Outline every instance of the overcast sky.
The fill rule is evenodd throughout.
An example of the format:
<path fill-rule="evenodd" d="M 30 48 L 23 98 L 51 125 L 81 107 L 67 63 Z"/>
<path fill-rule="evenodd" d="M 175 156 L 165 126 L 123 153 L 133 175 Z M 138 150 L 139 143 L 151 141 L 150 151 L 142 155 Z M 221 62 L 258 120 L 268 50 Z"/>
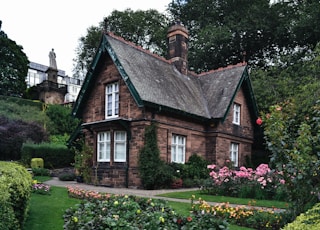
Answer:
<path fill-rule="evenodd" d="M 25 53 L 30 61 L 46 65 L 49 65 L 49 53 L 52 48 L 55 50 L 58 69 L 65 70 L 67 75 L 72 76 L 73 60 L 75 57 L 75 51 L 80 37 L 86 34 L 87 28 L 93 25 L 97 27 L 104 17 L 109 16 L 113 10 L 123 11 L 128 8 L 135 10 L 141 9 L 142 10 L 155 9 L 163 13 L 171 0 L 87 0 L 26 0 L 0 0 L 0 19 L 2 22 L 1 30 L 5 32 L 11 40 L 22 46 Z"/>

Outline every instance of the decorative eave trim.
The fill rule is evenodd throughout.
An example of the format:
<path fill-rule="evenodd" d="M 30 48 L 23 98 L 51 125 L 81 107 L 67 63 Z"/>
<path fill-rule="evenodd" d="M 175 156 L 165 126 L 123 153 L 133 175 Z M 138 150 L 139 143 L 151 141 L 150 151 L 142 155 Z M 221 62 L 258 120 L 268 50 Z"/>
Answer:
<path fill-rule="evenodd" d="M 248 86 L 248 91 L 250 91 L 246 93 L 245 91 L 245 96 L 248 96 L 250 101 L 248 102 L 248 106 L 252 106 L 252 110 L 249 109 L 249 111 L 253 111 L 253 115 L 252 113 L 254 120 L 258 115 L 258 110 L 256 102 L 254 95 L 252 86 L 250 78 L 248 72 L 248 67 L 246 66 L 243 72 L 235 90 L 229 103 L 226 111 L 221 121 L 224 122 L 227 117 L 232 106 L 235 98 L 239 90 L 243 84 L 244 83 L 246 83 L 247 88 Z M 247 93 L 248 93 L 250 94 L 248 95 Z"/>
<path fill-rule="evenodd" d="M 144 107 L 143 102 L 138 92 L 134 86 L 128 75 L 121 64 L 118 58 L 107 39 L 106 40 L 106 36 L 103 36 L 103 44 L 105 49 L 109 54 L 118 70 L 122 78 L 127 86 L 135 101 L 139 107 Z"/>

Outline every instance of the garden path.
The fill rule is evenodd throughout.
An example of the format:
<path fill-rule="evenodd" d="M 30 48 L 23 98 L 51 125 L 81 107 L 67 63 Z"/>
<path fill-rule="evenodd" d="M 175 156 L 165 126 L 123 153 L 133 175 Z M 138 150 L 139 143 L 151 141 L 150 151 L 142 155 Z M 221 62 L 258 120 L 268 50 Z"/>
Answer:
<path fill-rule="evenodd" d="M 52 177 L 52 179 L 44 183 L 52 186 L 65 187 L 75 187 L 89 191 L 94 191 L 104 193 L 116 194 L 125 195 L 133 195 L 135 196 L 156 199 L 162 199 L 170 201 L 190 203 L 190 199 L 180 199 L 164 197 L 156 196 L 158 195 L 166 193 L 174 192 L 195 191 L 199 190 L 199 188 L 193 188 L 171 189 L 149 190 L 138 189 L 122 188 L 115 188 L 103 186 L 97 186 L 83 183 L 79 183 L 75 181 L 62 181 L 57 178 L 59 177 Z M 262 210 L 280 212 L 285 210 L 278 209 L 274 209 L 262 207 L 254 207 Z M 207 202 L 208 204 L 213 205 L 218 205 L 222 203 L 211 202 Z M 232 204 L 228 204 L 234 207 L 240 205 Z M 246 207 L 249 208 L 251 207 Z"/>

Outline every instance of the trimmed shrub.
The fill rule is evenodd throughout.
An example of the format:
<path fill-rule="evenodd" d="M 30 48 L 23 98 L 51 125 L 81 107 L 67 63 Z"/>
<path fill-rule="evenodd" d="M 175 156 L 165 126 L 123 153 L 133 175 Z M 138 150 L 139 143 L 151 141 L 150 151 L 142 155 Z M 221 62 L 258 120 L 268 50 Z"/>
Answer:
<path fill-rule="evenodd" d="M 3 230 L 8 230 L 15 229 L 18 224 L 18 222 L 15 216 L 14 212 L 13 207 L 10 202 L 9 184 L 5 183 L 6 182 L 6 178 L 2 176 L 0 176 L 0 220 L 1 218 L 0 225 L 0 229 Z"/>
<path fill-rule="evenodd" d="M 77 178 L 76 177 L 74 173 L 64 173 L 66 174 L 62 174 L 59 176 L 59 180 L 64 181 L 73 181 Z"/>
<path fill-rule="evenodd" d="M 42 158 L 32 158 L 31 161 L 31 168 L 42 168 L 44 167 L 44 163 Z"/>
<path fill-rule="evenodd" d="M 283 229 L 284 230 L 316 230 L 320 229 L 320 203 L 317 203 L 317 204 L 313 206 L 314 207 L 310 209 L 306 212 L 299 215 L 296 219 L 296 220 L 291 223 L 287 224 Z"/>
<path fill-rule="evenodd" d="M 22 157 L 21 159 L 24 164 L 29 165 L 30 165 L 31 159 L 34 158 L 42 158 L 44 161 L 44 168 L 49 168 L 47 169 L 56 168 L 70 167 L 71 165 L 74 161 L 74 153 L 67 148 L 67 146 L 59 144 L 46 143 L 36 144 L 26 143 L 24 144 L 23 144 L 21 152 L 22 152 Z"/>
<path fill-rule="evenodd" d="M 30 197 L 32 184 L 32 178 L 29 172 L 22 166 L 15 163 L 9 162 L 0 162 L 0 180 L 2 185 L 5 189 L 4 193 L 1 188 L 0 190 L 2 195 L 0 200 L 4 209 L 8 211 L 4 215 L 1 219 L 2 224 L 6 225 L 5 229 L 22 229 L 24 223 L 26 219 L 29 206 Z M 4 223 L 3 220 L 7 220 L 11 223 Z M 9 227 L 14 223 L 14 228 Z M 12 217 L 12 210 L 14 213 L 14 218 Z M 5 192 L 8 191 L 9 195 Z M 10 203 L 11 207 L 8 206 Z"/>
<path fill-rule="evenodd" d="M 36 176 L 50 176 L 50 171 L 48 169 L 44 168 L 32 168 L 33 175 Z"/>

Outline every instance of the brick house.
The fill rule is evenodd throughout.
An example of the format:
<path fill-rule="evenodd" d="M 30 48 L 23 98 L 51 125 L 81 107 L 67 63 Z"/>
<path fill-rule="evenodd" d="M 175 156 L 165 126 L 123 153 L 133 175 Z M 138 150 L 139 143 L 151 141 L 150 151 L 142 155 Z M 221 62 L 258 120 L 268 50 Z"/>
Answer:
<path fill-rule="evenodd" d="M 138 172 L 138 154 L 144 143 L 144 130 L 152 121 L 157 123 L 158 144 L 161 154 L 161 158 L 167 162 L 173 162 L 182 163 L 187 162 L 189 157 L 195 153 L 220 166 L 228 159 L 232 160 L 235 166 L 244 165 L 246 157 L 251 157 L 254 138 L 254 128 L 258 113 L 252 89 L 247 67 L 244 63 L 199 74 L 188 71 L 187 67 L 188 35 L 187 29 L 178 23 L 169 28 L 167 36 L 168 44 L 168 60 L 153 54 L 108 32 L 103 34 L 100 45 L 82 87 L 73 109 L 73 115 L 82 119 L 81 130 L 85 137 L 86 143 L 94 149 L 92 174 L 96 173 L 100 185 L 116 187 L 142 187 Z"/>

